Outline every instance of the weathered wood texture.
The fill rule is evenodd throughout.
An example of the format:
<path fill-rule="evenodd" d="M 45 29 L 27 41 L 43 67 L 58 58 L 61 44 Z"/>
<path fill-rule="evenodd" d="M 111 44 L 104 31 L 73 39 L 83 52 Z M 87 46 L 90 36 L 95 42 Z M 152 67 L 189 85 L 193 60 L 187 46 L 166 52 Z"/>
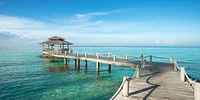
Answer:
<path fill-rule="evenodd" d="M 180 81 L 180 73 L 179 71 L 175 71 L 173 70 L 173 66 L 172 64 L 160 63 L 155 63 L 148 62 L 146 68 L 140 68 L 140 78 L 134 78 L 134 79 L 130 81 L 129 88 L 129 97 L 123 97 L 122 94 L 123 94 L 122 91 L 119 93 L 115 99 L 116 100 L 194 100 L 194 89 L 186 82 L 184 82 Z"/>

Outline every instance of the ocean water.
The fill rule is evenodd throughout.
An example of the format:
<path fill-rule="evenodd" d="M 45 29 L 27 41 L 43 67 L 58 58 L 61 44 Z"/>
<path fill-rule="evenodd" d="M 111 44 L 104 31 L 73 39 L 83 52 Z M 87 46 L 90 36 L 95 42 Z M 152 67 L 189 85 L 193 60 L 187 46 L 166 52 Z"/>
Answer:
<path fill-rule="evenodd" d="M 68 64 L 68 68 L 64 69 L 63 62 L 56 58 L 53 62 L 49 59 L 45 58 L 37 58 L 38 55 L 41 54 L 41 47 L 35 47 L 13 48 L 4 48 L 0 47 L 0 100 L 6 100 L 13 99 L 28 100 L 26 99 L 35 100 L 52 100 L 56 99 L 61 100 L 105 100 L 111 98 L 118 88 L 122 80 L 123 76 L 133 76 L 135 69 L 125 66 L 118 66 L 112 65 L 111 73 L 108 73 L 107 68 L 107 64 L 101 64 L 99 74 L 96 74 L 95 70 L 96 64 L 95 62 L 88 62 L 88 70 L 84 70 L 84 64 L 85 63 L 81 62 L 81 70 L 74 70 L 73 59 L 69 59 Z M 200 80 L 200 47 L 71 47 L 74 51 L 94 53 L 96 52 L 103 53 L 111 52 L 125 58 L 125 54 L 129 54 L 138 57 L 142 54 L 145 56 L 150 55 L 165 57 L 169 57 L 171 56 L 178 61 L 180 67 L 185 67 L 188 74 L 195 79 Z M 165 62 L 169 62 L 169 59 L 161 59 L 153 58 L 153 61 Z"/>

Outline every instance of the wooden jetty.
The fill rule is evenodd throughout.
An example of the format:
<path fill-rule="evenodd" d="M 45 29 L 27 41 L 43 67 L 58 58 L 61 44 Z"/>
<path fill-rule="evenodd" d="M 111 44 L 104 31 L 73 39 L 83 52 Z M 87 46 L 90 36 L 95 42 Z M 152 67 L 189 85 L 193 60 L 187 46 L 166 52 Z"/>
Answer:
<path fill-rule="evenodd" d="M 86 52 L 81 52 L 83 53 L 78 52 L 67 54 L 67 52 L 63 53 L 65 54 L 61 54 L 58 52 L 53 52 L 52 51 L 51 56 L 57 58 L 63 58 L 64 60 L 64 64 L 67 64 L 66 59 L 74 59 L 74 63 L 76 68 L 80 70 L 80 60 L 84 60 L 85 62 L 85 66 L 87 69 L 87 61 L 91 61 L 96 62 L 96 72 L 99 72 L 100 67 L 100 63 L 104 63 L 108 64 L 108 72 L 112 71 L 111 70 L 111 65 L 114 64 L 114 65 L 127 66 L 131 67 L 136 68 L 136 71 L 133 77 L 124 76 L 123 82 L 122 83 L 118 90 L 113 96 L 110 100 L 136 100 L 189 100 L 200 100 L 200 83 L 196 82 L 188 77 L 184 67 L 179 68 L 177 61 L 174 61 L 172 57 L 167 58 L 170 62 L 169 64 L 165 63 L 157 62 L 153 62 L 152 59 L 156 56 L 136 57 L 131 57 L 135 59 L 131 59 L 130 55 L 126 54 L 127 55 L 123 58 L 118 56 L 111 53 L 105 54 L 96 53 L 95 55 L 92 55 Z M 147 62 L 145 58 L 149 58 L 149 62 Z M 158 58 L 162 58 L 160 57 L 155 57 Z"/>
<path fill-rule="evenodd" d="M 126 76 L 123 77 L 123 80 L 120 86 L 114 95 L 109 99 L 112 100 L 167 100 L 200 100 L 200 83 L 190 79 L 187 74 L 184 67 L 179 68 L 177 61 L 176 61 L 171 57 L 167 58 L 152 56 L 153 55 L 143 57 L 143 55 L 140 57 L 136 57 L 126 54 L 124 57 L 109 53 L 104 54 L 100 53 L 77 52 L 71 52 L 73 51 L 69 49 L 69 45 L 72 45 L 72 43 L 66 41 L 62 38 L 56 36 L 48 39 L 50 40 L 48 41 L 40 43 L 43 45 L 43 54 L 44 56 L 44 51 L 48 53 L 48 57 L 51 57 L 52 59 L 57 58 L 64 59 L 64 64 L 67 65 L 67 59 L 74 59 L 74 64 L 76 69 L 80 69 L 80 60 L 84 60 L 85 64 L 85 69 L 87 69 L 87 65 L 88 61 L 91 61 L 96 62 L 96 72 L 100 72 L 100 63 L 104 63 L 108 64 L 108 72 L 112 71 L 111 70 L 111 65 L 129 66 L 130 67 L 136 68 L 135 74 L 132 77 Z M 168 59 L 170 63 L 153 62 L 153 58 Z M 51 47 L 55 45 L 55 44 L 60 45 L 60 48 L 56 50 L 49 48 L 51 45 Z M 68 49 L 64 49 L 64 45 L 68 45 Z M 47 49 L 44 48 L 44 44 L 48 45 Z M 149 60 L 149 62 L 146 61 L 147 57 Z"/>

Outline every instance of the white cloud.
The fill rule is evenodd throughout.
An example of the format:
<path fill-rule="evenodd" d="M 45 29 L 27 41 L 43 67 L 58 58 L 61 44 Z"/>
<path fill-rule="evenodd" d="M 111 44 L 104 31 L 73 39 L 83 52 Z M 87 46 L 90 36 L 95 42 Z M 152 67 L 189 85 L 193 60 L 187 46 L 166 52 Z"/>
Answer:
<path fill-rule="evenodd" d="M 79 18 L 94 17 L 93 16 L 105 15 L 109 13 L 106 12 L 97 12 L 93 13 L 83 14 L 76 14 L 76 17 Z"/>
<path fill-rule="evenodd" d="M 156 44 L 159 44 L 160 41 L 158 40 L 157 39 Z"/>
<path fill-rule="evenodd" d="M 173 41 L 169 41 L 167 40 L 163 43 L 166 44 L 175 44 L 175 42 Z"/>

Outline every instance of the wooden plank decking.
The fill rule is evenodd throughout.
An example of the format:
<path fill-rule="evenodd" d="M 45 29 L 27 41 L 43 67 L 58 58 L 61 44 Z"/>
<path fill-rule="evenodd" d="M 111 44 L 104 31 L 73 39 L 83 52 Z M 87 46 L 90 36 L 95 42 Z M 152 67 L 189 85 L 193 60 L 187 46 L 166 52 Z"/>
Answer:
<path fill-rule="evenodd" d="M 180 73 L 179 71 L 175 71 L 173 70 L 173 66 L 172 64 L 160 63 L 147 63 L 146 68 L 140 68 L 140 78 L 135 78 L 131 80 L 130 79 L 129 90 L 129 97 L 123 97 L 122 95 L 122 91 L 119 93 L 115 99 L 118 100 L 194 100 L 194 89 L 186 82 L 184 82 L 180 81 Z"/>

